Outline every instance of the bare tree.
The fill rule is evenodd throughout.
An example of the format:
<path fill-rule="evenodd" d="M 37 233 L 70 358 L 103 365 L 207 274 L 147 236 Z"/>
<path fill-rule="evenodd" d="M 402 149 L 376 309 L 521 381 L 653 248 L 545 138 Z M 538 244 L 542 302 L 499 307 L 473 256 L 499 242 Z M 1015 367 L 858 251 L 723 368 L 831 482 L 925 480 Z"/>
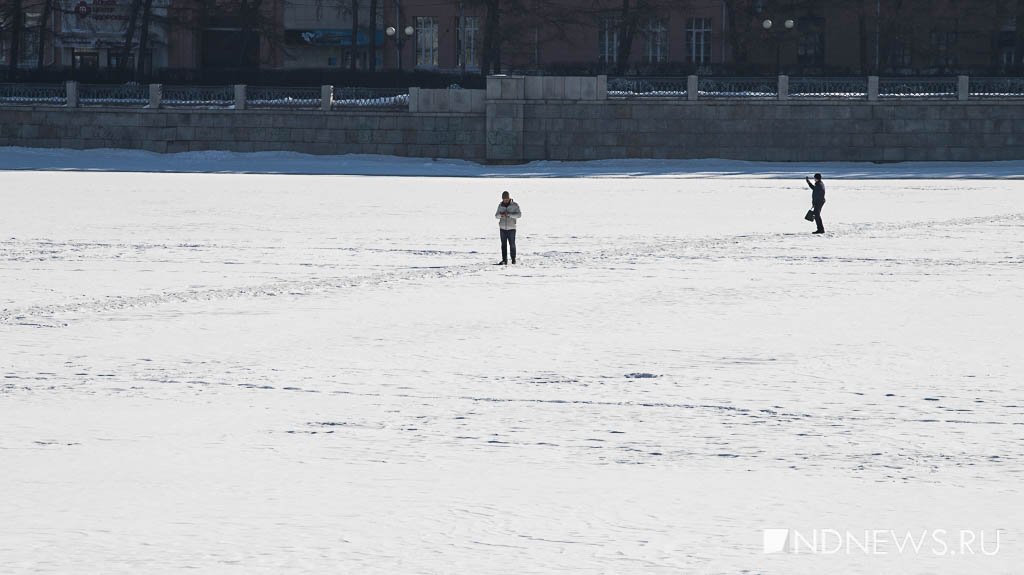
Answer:
<path fill-rule="evenodd" d="M 483 34 L 483 44 L 481 54 L 481 72 L 485 75 L 493 73 L 499 73 L 501 68 L 501 45 L 502 41 L 501 30 L 501 0 L 483 0 L 482 4 L 486 12 Z"/>
<path fill-rule="evenodd" d="M 135 31 L 137 24 L 138 17 L 142 4 L 142 0 L 132 0 L 129 10 L 129 20 L 125 34 L 124 45 L 122 51 L 122 58 L 119 64 L 119 68 L 126 71 L 128 68 L 128 56 L 131 52 L 134 40 Z"/>
<path fill-rule="evenodd" d="M 682 1 L 654 0 L 622 0 L 619 9 L 619 21 L 618 44 L 616 56 L 616 73 L 622 75 L 627 70 L 636 38 L 645 31 L 646 26 L 657 18 L 666 16 L 672 10 L 680 10 L 686 6 L 688 2 Z"/>
<path fill-rule="evenodd" d="M 484 10 L 480 67 L 482 74 L 499 73 L 504 69 L 503 63 L 509 59 L 505 57 L 506 50 L 513 56 L 522 56 L 525 51 L 532 50 L 536 56 L 539 41 L 565 37 L 565 31 L 585 19 L 586 10 L 581 10 L 577 4 L 560 0 L 466 0 L 465 7 Z"/>
<path fill-rule="evenodd" d="M 378 0 L 370 0 L 369 9 L 369 20 L 368 33 L 369 69 L 371 72 L 376 70 L 376 55 L 377 49 L 376 40 L 378 9 Z"/>
<path fill-rule="evenodd" d="M 139 41 L 138 56 L 136 61 L 135 82 L 142 82 L 148 73 L 146 65 L 149 59 L 147 56 L 153 0 L 144 0 L 142 10 L 142 20 Z"/>
<path fill-rule="evenodd" d="M 3 14 L 4 29 L 9 31 L 9 39 L 10 45 L 8 67 L 8 77 L 12 80 L 16 78 L 18 71 L 18 63 L 20 59 L 20 47 L 22 39 L 24 24 L 24 8 L 22 0 L 10 0 L 5 6 Z"/>
<path fill-rule="evenodd" d="M 46 45 L 46 41 L 49 35 L 48 24 L 53 14 L 54 0 L 43 0 L 42 12 L 40 17 L 39 32 L 37 48 L 38 59 L 37 60 L 37 70 L 42 70 L 44 66 L 44 52 Z"/>
<path fill-rule="evenodd" d="M 357 69 L 358 51 L 358 39 L 359 17 L 359 0 L 351 0 L 351 6 L 350 10 L 352 26 L 351 27 L 351 39 L 350 62 L 350 70 L 354 71 Z"/>

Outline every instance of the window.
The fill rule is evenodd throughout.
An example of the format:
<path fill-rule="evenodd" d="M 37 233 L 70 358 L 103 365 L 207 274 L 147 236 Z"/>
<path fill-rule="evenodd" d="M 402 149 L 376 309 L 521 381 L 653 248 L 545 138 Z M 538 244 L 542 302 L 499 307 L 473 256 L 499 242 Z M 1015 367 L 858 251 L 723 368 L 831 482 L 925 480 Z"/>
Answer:
<path fill-rule="evenodd" d="M 601 19 L 598 42 L 599 62 L 607 64 L 610 63 L 616 63 L 619 49 L 619 40 L 620 20 L 616 17 L 606 17 Z"/>
<path fill-rule="evenodd" d="M 664 20 L 655 19 L 648 21 L 644 31 L 645 37 L 645 50 L 644 55 L 646 63 L 662 63 L 667 60 L 668 42 L 668 28 Z"/>
<path fill-rule="evenodd" d="M 40 32 L 38 28 L 24 29 L 21 36 L 21 50 L 19 56 L 22 64 L 35 64 L 39 57 L 38 44 L 39 42 Z"/>
<path fill-rule="evenodd" d="M 112 51 L 108 53 L 108 68 L 119 69 L 123 63 L 128 70 L 134 70 L 135 66 L 135 59 L 133 55 L 122 52 L 114 52 Z"/>
<path fill-rule="evenodd" d="M 8 40 L 4 36 L 0 30 L 0 64 L 6 64 L 8 56 L 7 51 L 8 47 L 7 44 Z"/>
<path fill-rule="evenodd" d="M 1016 38 L 1015 23 L 1010 23 L 998 34 L 998 61 L 1002 69 L 1005 70 L 1014 66 L 1016 62 Z"/>
<path fill-rule="evenodd" d="M 432 17 L 416 17 L 416 65 L 419 67 L 438 67 L 438 27 L 436 18 Z"/>
<path fill-rule="evenodd" d="M 801 65 L 808 66 L 822 66 L 824 61 L 823 36 L 819 30 L 810 30 L 801 34 L 798 44 L 797 49 L 798 60 Z"/>
<path fill-rule="evenodd" d="M 478 69 L 480 65 L 478 51 L 479 21 L 479 17 L 463 17 L 457 40 L 459 46 L 458 51 L 458 63 L 460 67 L 472 69 Z"/>
<path fill-rule="evenodd" d="M 710 18 L 689 18 L 686 32 L 686 51 L 688 60 L 692 63 L 700 65 L 710 63 L 711 59 L 712 40 L 711 36 L 712 32 L 712 23 Z"/>
<path fill-rule="evenodd" d="M 937 30 L 931 32 L 931 40 L 934 57 L 934 65 L 939 67 L 946 68 L 955 67 L 957 64 L 956 49 L 957 41 L 957 32 L 946 30 Z"/>
<path fill-rule="evenodd" d="M 98 52 L 92 51 L 82 51 L 74 50 L 73 55 L 73 67 L 79 69 L 97 69 L 99 66 L 99 57 Z"/>
<path fill-rule="evenodd" d="M 895 68 L 908 68 L 912 66 L 912 52 L 910 44 L 906 40 L 900 39 L 896 39 L 892 45 L 890 55 L 890 63 Z"/>
<path fill-rule="evenodd" d="M 1012 48 L 1002 48 L 1000 55 L 1000 63 L 1003 70 L 1013 67 L 1015 63 L 1015 50 Z"/>

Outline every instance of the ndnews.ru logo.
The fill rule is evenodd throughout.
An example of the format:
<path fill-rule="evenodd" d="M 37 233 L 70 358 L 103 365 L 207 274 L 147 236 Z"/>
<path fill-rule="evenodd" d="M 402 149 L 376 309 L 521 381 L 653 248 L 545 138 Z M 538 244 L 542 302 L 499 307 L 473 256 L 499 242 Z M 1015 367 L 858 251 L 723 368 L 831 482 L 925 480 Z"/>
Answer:
<path fill-rule="evenodd" d="M 834 554 L 895 555 L 929 554 L 939 556 L 967 556 L 976 555 L 993 556 L 999 553 L 1002 532 L 998 530 L 990 531 L 966 529 L 950 530 L 942 529 L 913 531 L 909 530 L 877 529 L 858 531 L 827 529 L 804 530 L 772 528 L 763 530 L 763 553 L 776 553 L 832 555 Z"/>

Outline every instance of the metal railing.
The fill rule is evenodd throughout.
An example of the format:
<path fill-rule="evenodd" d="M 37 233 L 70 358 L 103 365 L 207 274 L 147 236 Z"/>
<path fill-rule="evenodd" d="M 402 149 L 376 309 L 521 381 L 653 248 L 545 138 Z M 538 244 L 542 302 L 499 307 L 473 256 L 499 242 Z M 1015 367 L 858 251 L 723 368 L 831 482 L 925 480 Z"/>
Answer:
<path fill-rule="evenodd" d="M 661 97 L 688 98 L 688 77 L 667 77 L 663 78 L 653 77 L 608 77 L 607 92 L 608 97 L 630 98 L 639 97 Z"/>
<path fill-rule="evenodd" d="M 1001 99 L 1024 98 L 1024 78 L 1019 78 L 1001 77 L 997 78 L 981 77 L 971 77 L 969 80 L 969 98 L 992 99 Z"/>
<path fill-rule="evenodd" d="M 230 85 L 226 86 L 196 86 L 164 85 L 161 104 L 165 106 L 196 107 L 233 107 L 235 103 L 234 87 Z"/>
<path fill-rule="evenodd" d="M 282 87 L 248 86 L 246 96 L 246 106 L 256 108 L 320 108 L 322 101 L 320 87 Z"/>
<path fill-rule="evenodd" d="M 969 101 L 1009 99 L 1024 99 L 1024 77 L 846 77 L 740 77 L 688 76 L 684 77 L 608 77 L 605 90 L 598 89 L 597 99 L 648 99 L 653 98 L 691 100 L 851 100 L 886 101 L 947 100 Z M 405 88 L 381 88 L 330 86 L 311 87 L 146 85 L 142 84 L 103 85 L 67 83 L 49 85 L 35 84 L 0 83 L 0 105 L 90 107 L 147 107 L 233 109 L 336 110 L 351 108 L 376 108 L 397 110 L 410 108 L 410 90 Z M 436 96 L 421 94 L 414 109 L 430 109 Z"/>
<path fill-rule="evenodd" d="M 0 85 L 0 105 L 67 105 L 66 84 L 46 85 L 5 83 Z"/>
<path fill-rule="evenodd" d="M 946 78 L 891 78 L 883 77 L 879 79 L 878 98 L 885 99 L 903 98 L 908 99 L 958 99 L 958 81 L 956 77 Z"/>
<path fill-rule="evenodd" d="M 868 77 L 833 78 L 801 77 L 790 77 L 788 97 L 795 99 L 868 99 Z"/>
<path fill-rule="evenodd" d="M 79 104 L 83 106 L 146 106 L 149 102 L 148 86 L 139 84 L 111 85 L 103 85 L 81 84 L 79 88 Z"/>
<path fill-rule="evenodd" d="M 409 100 L 408 89 L 371 88 L 359 87 L 342 87 L 336 86 L 333 90 L 332 107 L 401 107 L 408 106 Z"/>
<path fill-rule="evenodd" d="M 778 98 L 778 81 L 776 77 L 766 78 L 749 78 L 701 77 L 698 81 L 698 98 L 707 99 L 730 98 Z"/>

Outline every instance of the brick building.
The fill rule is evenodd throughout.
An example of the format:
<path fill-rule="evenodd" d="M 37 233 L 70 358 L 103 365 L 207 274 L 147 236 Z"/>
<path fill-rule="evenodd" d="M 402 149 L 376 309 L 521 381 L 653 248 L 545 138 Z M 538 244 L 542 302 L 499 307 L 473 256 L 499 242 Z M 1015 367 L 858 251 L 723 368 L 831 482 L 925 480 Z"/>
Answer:
<path fill-rule="evenodd" d="M 956 72 L 991 73 L 1012 71 L 1020 65 L 1021 40 L 1017 31 L 1017 19 L 1024 17 L 1024 0 L 903 0 L 633 0 L 627 3 L 620 0 L 506 0 L 496 26 L 501 50 L 491 51 L 491 70 L 518 71 L 641 73 L 707 73 L 712 72 L 822 74 L 938 74 Z M 486 2 L 419 0 L 402 0 L 401 25 L 412 25 L 416 32 L 403 45 L 403 69 L 475 70 L 488 63 Z M 387 46 L 383 59 L 387 66 L 397 66 L 396 42 Z"/>
<path fill-rule="evenodd" d="M 1021 70 L 1023 43 L 1017 22 L 1024 22 L 1024 0 L 583 0 L 357 0 L 154 0 L 148 43 L 140 56 L 137 35 L 126 52 L 124 38 L 134 0 L 0 0 L 0 64 L 10 64 L 12 38 L 19 36 L 18 67 L 56 67 L 116 67 L 121 60 L 144 58 L 153 69 L 201 69 L 244 68 L 285 69 L 349 67 L 354 59 L 357 68 L 453 71 L 642 74 L 894 74 L 1007 73 Z M 10 9 L 20 4 L 23 17 L 13 19 Z"/>

